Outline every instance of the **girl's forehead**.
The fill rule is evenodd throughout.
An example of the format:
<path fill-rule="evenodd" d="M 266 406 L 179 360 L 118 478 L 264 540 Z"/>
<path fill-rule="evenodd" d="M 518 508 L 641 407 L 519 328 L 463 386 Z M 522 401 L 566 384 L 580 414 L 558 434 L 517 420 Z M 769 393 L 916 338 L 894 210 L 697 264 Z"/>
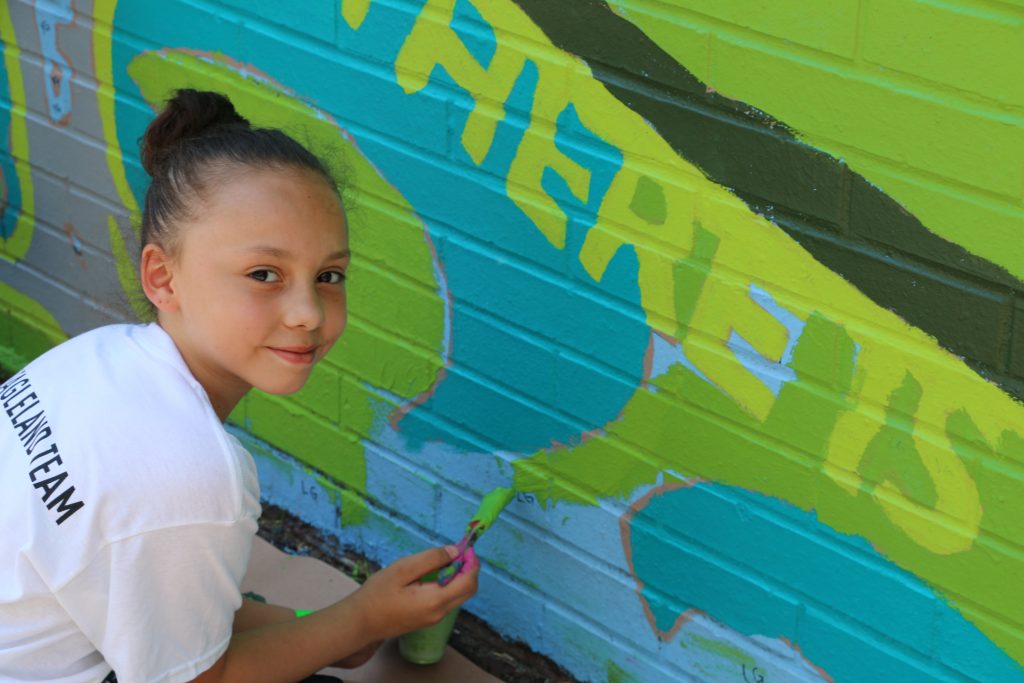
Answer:
<path fill-rule="evenodd" d="M 261 170 L 234 175 L 218 185 L 205 199 L 202 209 L 197 212 L 184 234 L 185 242 L 202 243 L 202 248 L 229 247 L 233 250 L 250 247 L 268 247 L 285 251 L 300 245 L 313 245 L 325 253 L 348 252 L 347 222 L 344 211 L 335 191 L 325 181 L 310 173 L 290 171 Z"/>

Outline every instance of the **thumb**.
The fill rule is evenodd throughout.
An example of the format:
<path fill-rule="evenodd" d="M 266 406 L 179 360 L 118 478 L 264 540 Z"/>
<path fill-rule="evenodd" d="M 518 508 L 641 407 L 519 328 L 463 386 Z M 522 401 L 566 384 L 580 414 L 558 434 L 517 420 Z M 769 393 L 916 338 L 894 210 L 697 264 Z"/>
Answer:
<path fill-rule="evenodd" d="M 403 583 L 409 584 L 419 580 L 424 576 L 451 563 L 457 553 L 455 546 L 444 546 L 431 548 L 412 555 L 401 558 L 391 565 L 392 569 Z"/>

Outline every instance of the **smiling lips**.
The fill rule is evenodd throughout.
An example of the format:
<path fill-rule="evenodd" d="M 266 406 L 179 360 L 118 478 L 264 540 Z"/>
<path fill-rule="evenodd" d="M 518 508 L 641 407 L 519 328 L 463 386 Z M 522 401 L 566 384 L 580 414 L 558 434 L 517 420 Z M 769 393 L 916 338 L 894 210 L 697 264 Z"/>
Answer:
<path fill-rule="evenodd" d="M 311 345 L 309 346 L 269 347 L 268 348 L 279 357 L 291 364 L 304 365 L 310 365 L 315 361 L 317 345 Z"/>

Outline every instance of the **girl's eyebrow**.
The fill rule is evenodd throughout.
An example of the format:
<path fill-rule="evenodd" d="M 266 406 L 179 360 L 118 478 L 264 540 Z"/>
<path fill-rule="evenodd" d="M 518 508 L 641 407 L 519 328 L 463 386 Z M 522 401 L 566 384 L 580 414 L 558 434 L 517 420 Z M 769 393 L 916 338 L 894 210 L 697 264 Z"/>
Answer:
<path fill-rule="evenodd" d="M 293 255 L 288 250 L 273 246 L 267 245 L 258 245 L 242 250 L 248 253 L 264 255 L 277 258 L 285 259 Z M 352 255 L 349 249 L 344 249 L 332 253 L 324 260 L 341 260 Z"/>

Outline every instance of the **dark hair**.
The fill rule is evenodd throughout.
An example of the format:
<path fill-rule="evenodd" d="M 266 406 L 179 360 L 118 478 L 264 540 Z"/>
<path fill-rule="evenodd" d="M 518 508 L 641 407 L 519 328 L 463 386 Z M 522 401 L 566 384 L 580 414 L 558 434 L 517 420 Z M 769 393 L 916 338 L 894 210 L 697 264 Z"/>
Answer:
<path fill-rule="evenodd" d="M 210 188 L 240 166 L 256 169 L 273 168 L 308 170 L 318 175 L 338 194 L 336 182 L 323 161 L 290 136 L 277 129 L 255 128 L 237 112 L 229 99 L 224 94 L 180 88 L 147 128 L 140 142 L 140 156 L 143 167 L 152 178 L 146 197 L 141 224 L 141 247 L 154 242 L 170 252 L 176 248 L 176 223 L 189 216 L 196 199 L 202 199 Z"/>

